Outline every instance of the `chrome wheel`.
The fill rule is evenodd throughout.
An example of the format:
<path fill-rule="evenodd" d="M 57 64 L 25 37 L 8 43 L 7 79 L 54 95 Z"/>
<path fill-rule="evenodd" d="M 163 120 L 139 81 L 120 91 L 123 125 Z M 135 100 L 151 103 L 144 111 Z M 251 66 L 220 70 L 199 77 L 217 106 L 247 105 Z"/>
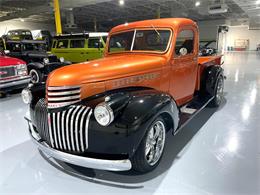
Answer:
<path fill-rule="evenodd" d="M 159 160 L 163 152 L 165 141 L 165 126 L 163 122 L 158 120 L 153 125 L 149 130 L 146 140 L 145 149 L 145 158 L 148 164 L 151 166 L 155 165 Z"/>
<path fill-rule="evenodd" d="M 216 92 L 216 98 L 217 104 L 220 104 L 222 100 L 223 96 L 224 86 L 223 78 L 221 76 L 218 81 Z"/>

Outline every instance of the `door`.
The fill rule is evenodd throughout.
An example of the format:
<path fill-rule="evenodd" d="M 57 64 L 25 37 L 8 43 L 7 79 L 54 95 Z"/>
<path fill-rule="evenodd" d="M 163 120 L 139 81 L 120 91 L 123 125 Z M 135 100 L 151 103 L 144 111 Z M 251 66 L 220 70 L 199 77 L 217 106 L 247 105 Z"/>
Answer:
<path fill-rule="evenodd" d="M 71 39 L 70 42 L 70 48 L 67 50 L 71 53 L 68 54 L 68 56 L 71 62 L 76 63 L 87 61 L 87 53 L 88 51 L 86 45 L 86 39 Z"/>
<path fill-rule="evenodd" d="M 104 55 L 103 54 L 104 47 L 102 43 L 102 39 L 100 37 L 97 37 L 93 38 L 89 38 L 88 41 L 88 60 L 92 60 L 100 58 Z"/>
<path fill-rule="evenodd" d="M 172 74 L 170 88 L 170 92 L 176 100 L 178 105 L 182 105 L 182 104 L 186 103 L 192 99 L 195 89 L 197 75 L 197 71 L 198 63 L 197 65 L 198 45 L 197 40 L 194 38 L 198 36 L 196 28 L 191 27 L 187 27 L 179 30 L 178 32 L 175 45 L 174 53 L 171 62 L 171 70 Z"/>

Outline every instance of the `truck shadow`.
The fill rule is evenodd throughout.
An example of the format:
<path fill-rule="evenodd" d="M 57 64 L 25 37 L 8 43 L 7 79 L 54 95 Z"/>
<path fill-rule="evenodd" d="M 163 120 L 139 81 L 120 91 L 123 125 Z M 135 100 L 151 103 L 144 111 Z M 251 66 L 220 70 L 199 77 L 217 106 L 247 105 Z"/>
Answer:
<path fill-rule="evenodd" d="M 120 172 L 114 172 L 90 169 L 68 164 L 62 162 L 49 159 L 42 154 L 42 156 L 52 164 L 52 165 L 66 173 L 84 180 L 105 185 L 117 187 L 130 189 L 143 188 L 144 182 L 151 180 L 159 176 L 164 176 L 162 175 L 167 174 L 167 170 L 174 166 L 175 162 L 182 157 L 185 152 L 189 146 L 189 143 L 192 139 L 199 131 L 201 128 L 209 119 L 214 113 L 219 111 L 223 108 L 227 101 L 224 99 L 223 103 L 218 109 L 214 108 L 205 108 L 199 113 L 185 126 L 181 130 L 177 135 L 173 136 L 169 132 L 168 134 L 166 142 L 164 154 L 157 168 L 152 171 L 148 173 L 142 174 L 134 171 Z"/>

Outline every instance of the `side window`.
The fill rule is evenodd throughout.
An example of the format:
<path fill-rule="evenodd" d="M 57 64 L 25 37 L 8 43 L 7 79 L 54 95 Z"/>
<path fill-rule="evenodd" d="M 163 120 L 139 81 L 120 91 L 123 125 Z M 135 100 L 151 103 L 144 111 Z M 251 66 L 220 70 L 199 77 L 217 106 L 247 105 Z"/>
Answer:
<path fill-rule="evenodd" d="M 52 44 L 52 48 L 56 48 L 56 45 L 57 41 L 55 40 L 53 40 Z"/>
<path fill-rule="evenodd" d="M 67 48 L 68 46 L 68 40 L 59 40 L 57 44 L 57 48 L 64 49 L 62 48 Z"/>
<path fill-rule="evenodd" d="M 178 35 L 176 41 L 175 50 L 175 54 L 176 56 L 185 55 L 193 53 L 194 45 L 194 32 L 191 30 L 182 30 Z"/>
<path fill-rule="evenodd" d="M 90 38 L 92 39 L 88 39 L 88 48 L 95 48 L 104 47 L 102 46 L 100 40 L 101 42 L 100 38 Z"/>
<path fill-rule="evenodd" d="M 70 48 L 84 48 L 85 43 L 85 39 L 81 39 L 79 40 L 71 40 L 70 43 Z"/>

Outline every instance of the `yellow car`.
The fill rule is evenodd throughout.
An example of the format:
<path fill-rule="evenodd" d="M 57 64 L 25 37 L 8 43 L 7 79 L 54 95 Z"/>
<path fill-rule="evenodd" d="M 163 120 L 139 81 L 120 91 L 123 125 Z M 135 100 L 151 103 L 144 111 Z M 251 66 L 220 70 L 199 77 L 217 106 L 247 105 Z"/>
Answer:
<path fill-rule="evenodd" d="M 54 37 L 53 40 L 52 44 L 51 53 L 55 55 L 60 58 L 61 57 L 65 58 L 64 59 L 73 63 L 88 61 L 96 59 L 103 57 L 104 48 L 105 46 L 106 40 L 108 33 L 82 33 L 78 34 L 74 34 L 60 35 Z"/>

